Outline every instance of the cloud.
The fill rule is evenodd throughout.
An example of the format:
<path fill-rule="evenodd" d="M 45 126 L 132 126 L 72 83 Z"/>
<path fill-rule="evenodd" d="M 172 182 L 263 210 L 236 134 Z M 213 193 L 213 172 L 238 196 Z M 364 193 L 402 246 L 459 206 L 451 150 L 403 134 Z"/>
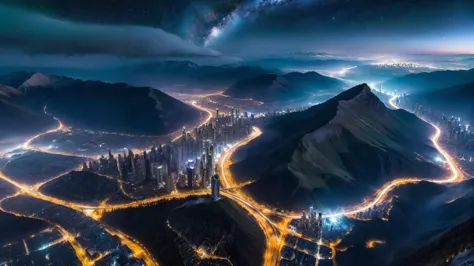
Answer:
<path fill-rule="evenodd" d="M 213 56 L 220 55 L 217 51 L 200 47 L 177 36 L 156 28 L 136 26 L 123 26 L 88 24 L 69 22 L 52 18 L 39 14 L 15 8 L 0 6 L 0 49 L 7 49 L 30 54 L 90 55 L 110 55 L 135 58 L 173 56 Z"/>

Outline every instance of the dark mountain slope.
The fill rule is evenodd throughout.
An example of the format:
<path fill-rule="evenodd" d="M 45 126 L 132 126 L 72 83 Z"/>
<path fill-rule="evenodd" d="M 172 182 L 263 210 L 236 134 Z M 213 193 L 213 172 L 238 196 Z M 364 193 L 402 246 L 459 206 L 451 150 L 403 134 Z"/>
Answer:
<path fill-rule="evenodd" d="M 446 71 L 436 71 L 428 73 L 424 73 L 412 74 L 397 78 L 392 79 L 383 83 L 382 86 L 385 90 L 396 90 L 400 92 L 407 92 L 411 93 L 418 92 L 429 92 L 435 90 L 453 86 L 462 84 L 474 81 L 474 68 L 469 70 L 460 70 L 454 71 L 450 70 Z"/>
<path fill-rule="evenodd" d="M 79 128 L 103 131 L 119 132 L 137 134 L 164 134 L 170 132 L 187 123 L 199 119 L 199 111 L 194 108 L 175 99 L 159 91 L 146 87 L 133 87 L 123 83 L 110 84 L 98 81 L 85 81 L 57 76 L 51 76 L 38 73 L 13 73 L 13 74 L 0 77 L 0 84 L 14 86 L 27 100 L 22 104 L 27 107 L 34 110 L 42 110 L 45 105 L 48 112 L 59 118 L 67 125 Z"/>
<path fill-rule="evenodd" d="M 5 85 L 0 85 L 0 139 L 8 137 L 27 135 L 33 135 L 33 134 L 55 126 L 56 122 L 50 117 L 45 115 L 42 109 L 32 109 L 25 105 L 28 101 L 24 94 L 13 88 Z"/>
<path fill-rule="evenodd" d="M 221 66 L 211 66 L 199 65 L 189 61 L 153 61 L 120 68 L 113 71 L 120 75 L 112 79 L 142 86 L 149 86 L 157 88 L 165 86 L 179 85 L 191 88 L 210 89 L 221 89 L 228 86 L 241 79 L 249 78 L 270 73 L 275 73 L 275 71 L 269 71 L 258 67 L 225 65 Z"/>
<path fill-rule="evenodd" d="M 291 114 L 278 118 L 263 130 L 263 135 L 243 148 L 236 154 L 234 161 L 240 161 L 232 166 L 232 170 L 243 180 L 254 178 L 259 179 L 247 187 L 248 192 L 261 201 L 284 208 L 305 208 L 312 204 L 320 208 L 350 204 L 361 201 L 363 197 L 371 195 L 373 191 L 385 182 L 394 178 L 417 175 L 426 177 L 441 176 L 442 170 L 429 162 L 436 152 L 432 147 L 429 137 L 433 132 L 433 128 L 413 115 L 402 110 L 393 111 L 386 108 L 370 90 L 367 85 L 363 84 L 346 91 L 324 103 L 313 107 L 306 111 Z"/>
<path fill-rule="evenodd" d="M 224 94 L 238 98 L 250 98 L 265 102 L 270 102 L 300 100 L 323 95 L 329 95 L 334 96 L 341 92 L 345 86 L 344 82 L 339 80 L 321 75 L 315 72 L 300 73 L 293 72 L 288 74 L 282 75 L 268 74 L 240 80 L 226 90 Z"/>
<path fill-rule="evenodd" d="M 410 95 L 407 97 L 408 101 L 412 102 L 413 104 L 418 103 L 431 108 L 434 110 L 443 112 L 450 115 L 465 117 L 474 118 L 474 82 L 464 84 L 455 86 L 434 91 Z"/>

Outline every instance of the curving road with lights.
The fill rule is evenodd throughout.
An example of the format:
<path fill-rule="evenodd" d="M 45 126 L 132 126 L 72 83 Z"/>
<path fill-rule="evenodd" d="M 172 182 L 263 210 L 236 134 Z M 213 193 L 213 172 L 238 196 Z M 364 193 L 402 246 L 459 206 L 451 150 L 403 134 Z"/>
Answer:
<path fill-rule="evenodd" d="M 445 179 L 434 179 L 412 178 L 402 178 L 396 179 L 387 183 L 380 189 L 375 193 L 376 197 L 372 200 L 364 203 L 358 206 L 336 213 L 325 215 L 325 217 L 333 217 L 345 215 L 352 215 L 360 212 L 364 212 L 376 205 L 384 200 L 389 192 L 395 188 L 401 185 L 420 182 L 425 181 L 440 184 L 444 184 L 449 183 L 458 182 L 462 181 L 462 175 L 459 169 L 452 158 L 439 144 L 439 139 L 441 135 L 441 129 L 434 124 L 422 118 L 420 118 L 435 128 L 436 132 L 431 138 L 431 140 L 438 151 L 445 159 L 449 166 L 450 172 L 452 174 Z M 389 104 L 396 109 L 401 109 L 395 102 L 397 97 L 395 96 L 389 100 Z"/>
<path fill-rule="evenodd" d="M 291 234 L 300 235 L 288 229 L 289 220 L 301 217 L 300 215 L 277 212 L 268 207 L 258 203 L 238 188 L 242 185 L 235 181 L 230 170 L 231 160 L 233 152 L 261 135 L 262 131 L 258 127 L 253 127 L 253 131 L 249 136 L 232 147 L 222 155 L 217 165 L 217 171 L 222 181 L 223 188 L 227 190 L 220 193 L 225 197 L 235 202 L 244 209 L 255 219 L 265 235 L 266 241 L 266 247 L 263 265 L 268 266 L 273 266 L 278 264 L 280 257 L 280 251 L 283 245 L 285 234 Z M 209 190 L 201 190 L 189 192 L 174 192 L 170 194 L 148 198 L 120 204 L 108 204 L 104 202 L 97 206 L 93 206 L 71 202 L 42 194 L 39 190 L 41 186 L 61 176 L 59 175 L 34 185 L 25 185 L 18 182 L 0 172 L 0 178 L 16 187 L 19 191 L 9 198 L 21 195 L 26 195 L 58 205 L 64 206 L 81 212 L 99 221 L 104 212 L 109 212 L 121 209 L 141 207 L 161 201 L 209 194 Z M 425 181 L 442 184 L 462 181 L 462 175 L 453 159 L 438 143 L 441 133 L 440 128 L 426 120 L 424 120 L 435 128 L 436 132 L 431 138 L 433 144 L 446 160 L 451 173 L 446 179 L 433 180 L 418 178 L 400 178 L 389 182 L 376 192 L 373 199 L 339 212 L 325 215 L 323 217 L 331 217 L 356 214 L 365 211 L 382 202 L 386 199 L 388 193 L 400 185 Z M 152 255 L 135 239 L 121 232 L 102 224 L 105 230 L 121 239 L 122 243 L 131 249 L 135 257 L 142 259 L 148 265 L 159 265 Z M 65 240 L 71 244 L 83 265 L 93 265 L 95 261 L 88 258 L 85 254 L 84 248 L 80 246 L 72 235 L 58 225 L 53 224 L 62 234 Z M 25 141 L 21 148 L 28 150 L 42 150 L 31 145 L 33 141 L 47 134 L 68 130 L 59 119 L 52 117 L 59 123 L 56 128 L 36 135 Z M 207 117 L 199 122 L 201 126 L 210 122 L 213 115 L 212 111 L 193 102 L 193 106 L 207 113 Z M 276 223 L 269 218 L 267 214 L 277 215 L 284 218 L 282 222 Z M 392 107 L 399 109 L 395 102 L 396 97 L 392 97 L 389 102 Z M 178 134 L 172 141 L 178 140 L 182 134 Z M 47 153 L 51 151 L 42 151 Z"/>

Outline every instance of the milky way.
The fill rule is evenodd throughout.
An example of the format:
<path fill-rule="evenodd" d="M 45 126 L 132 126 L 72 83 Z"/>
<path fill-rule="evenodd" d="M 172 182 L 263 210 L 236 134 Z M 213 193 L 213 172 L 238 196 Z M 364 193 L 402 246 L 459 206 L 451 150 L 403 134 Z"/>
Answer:
<path fill-rule="evenodd" d="M 247 19 L 252 19 L 256 17 L 261 12 L 267 9 L 279 7 L 286 5 L 293 2 L 297 2 L 299 0 L 252 0 L 252 1 L 244 3 L 237 7 L 234 11 L 230 13 L 226 16 L 215 26 L 211 28 L 205 40 L 205 46 L 209 46 L 220 37 L 226 34 L 230 31 L 237 27 L 244 21 Z"/>

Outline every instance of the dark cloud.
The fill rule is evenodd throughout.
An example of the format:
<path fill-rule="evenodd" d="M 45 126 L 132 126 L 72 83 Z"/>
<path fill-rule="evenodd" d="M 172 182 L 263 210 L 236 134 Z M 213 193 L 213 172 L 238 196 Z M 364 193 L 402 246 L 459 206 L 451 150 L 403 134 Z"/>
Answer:
<path fill-rule="evenodd" d="M 183 38 L 197 42 L 202 38 L 206 36 L 210 28 L 216 24 L 224 16 L 233 11 L 242 1 L 238 0 L 135 0 L 78 0 L 0 0 L 4 4 L 19 8 L 41 13 L 57 19 L 70 21 L 112 25 L 127 25 L 157 27 L 169 32 L 173 33 Z"/>
<path fill-rule="evenodd" d="M 216 52 L 196 45 L 177 36 L 156 28 L 137 26 L 100 25 L 64 21 L 48 17 L 44 15 L 0 5 L 0 47 L 4 49 L 10 49 L 30 54 L 54 54 L 77 55 L 91 55 L 98 54 L 130 57 L 190 56 L 215 56 Z"/>

